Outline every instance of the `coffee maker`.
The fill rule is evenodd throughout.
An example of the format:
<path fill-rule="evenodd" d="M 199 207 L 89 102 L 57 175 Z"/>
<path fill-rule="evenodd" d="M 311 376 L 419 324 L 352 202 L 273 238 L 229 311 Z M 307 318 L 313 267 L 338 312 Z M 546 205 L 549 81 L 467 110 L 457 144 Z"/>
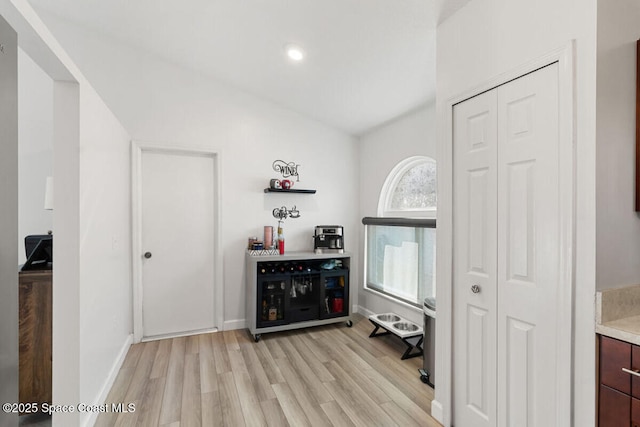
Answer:
<path fill-rule="evenodd" d="M 344 244 L 343 227 L 338 225 L 320 225 L 315 227 L 314 244 L 314 253 L 344 253 Z"/>

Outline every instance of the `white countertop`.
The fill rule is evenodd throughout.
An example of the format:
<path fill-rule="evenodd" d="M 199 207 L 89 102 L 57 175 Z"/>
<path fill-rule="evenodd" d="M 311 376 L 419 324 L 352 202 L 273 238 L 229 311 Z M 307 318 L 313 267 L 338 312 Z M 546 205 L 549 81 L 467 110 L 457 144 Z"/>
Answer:
<path fill-rule="evenodd" d="M 640 345 L 640 315 L 638 315 L 607 322 L 603 324 L 596 324 L 596 333 L 598 333 L 613 338 L 628 342 L 633 344 Z"/>
<path fill-rule="evenodd" d="M 597 292 L 596 297 L 596 333 L 634 344 L 640 345 L 640 285 L 608 290 Z"/>
<path fill-rule="evenodd" d="M 283 261 L 300 260 L 323 259 L 333 259 L 348 258 L 351 256 L 350 252 L 336 253 L 324 253 L 318 254 L 313 251 L 286 251 L 284 255 L 275 254 L 273 255 L 258 255 L 252 254 L 252 251 L 247 250 L 245 253 L 246 260 L 253 262 L 264 262 Z"/>

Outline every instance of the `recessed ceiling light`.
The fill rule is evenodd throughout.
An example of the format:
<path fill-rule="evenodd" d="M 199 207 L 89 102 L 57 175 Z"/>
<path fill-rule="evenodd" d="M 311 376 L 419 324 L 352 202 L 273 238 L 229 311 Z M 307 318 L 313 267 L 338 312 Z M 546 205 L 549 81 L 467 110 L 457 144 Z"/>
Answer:
<path fill-rule="evenodd" d="M 292 44 L 289 44 L 285 45 L 285 51 L 288 57 L 292 60 L 296 62 L 302 61 L 303 60 L 305 56 L 305 52 L 299 46 Z"/>

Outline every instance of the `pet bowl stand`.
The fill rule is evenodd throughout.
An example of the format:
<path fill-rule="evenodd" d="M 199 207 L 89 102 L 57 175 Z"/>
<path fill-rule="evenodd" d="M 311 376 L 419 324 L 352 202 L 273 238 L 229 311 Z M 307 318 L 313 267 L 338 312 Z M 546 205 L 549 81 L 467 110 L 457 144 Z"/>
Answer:
<path fill-rule="evenodd" d="M 422 345 L 424 337 L 423 328 L 393 313 L 384 313 L 382 314 L 374 314 L 369 316 L 369 320 L 375 327 L 369 336 L 371 338 L 392 334 L 400 338 L 407 347 L 400 360 L 416 357 L 423 355 L 423 350 Z M 385 332 L 377 332 L 382 328 Z"/>

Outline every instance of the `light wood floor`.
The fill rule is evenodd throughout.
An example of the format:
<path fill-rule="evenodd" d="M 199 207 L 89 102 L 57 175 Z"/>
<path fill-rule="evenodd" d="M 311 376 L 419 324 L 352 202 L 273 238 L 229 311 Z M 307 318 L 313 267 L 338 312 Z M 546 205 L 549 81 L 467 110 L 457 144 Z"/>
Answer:
<path fill-rule="evenodd" d="M 343 323 L 295 331 L 265 334 L 257 344 L 246 330 L 230 331 L 137 344 L 131 347 L 107 400 L 111 403 L 135 403 L 136 409 L 133 413 L 101 413 L 95 426 L 166 426 L 177 427 L 200 426 L 386 426 L 440 426 L 429 416 L 433 390 L 420 381 L 417 369 L 422 366 L 422 358 L 399 360 L 405 347 L 398 338 L 390 336 L 367 338 L 373 327 L 365 317 L 355 315 L 353 328 L 349 328 Z"/>

